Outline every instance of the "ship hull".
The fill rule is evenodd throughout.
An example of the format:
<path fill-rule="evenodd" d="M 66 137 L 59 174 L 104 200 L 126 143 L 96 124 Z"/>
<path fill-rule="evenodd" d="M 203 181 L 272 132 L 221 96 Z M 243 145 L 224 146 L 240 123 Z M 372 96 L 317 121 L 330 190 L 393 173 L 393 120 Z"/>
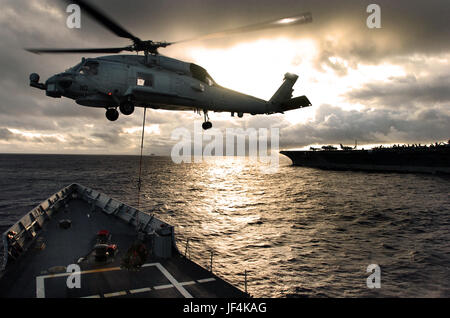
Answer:
<path fill-rule="evenodd" d="M 281 154 L 285 155 L 291 159 L 294 165 L 299 166 L 310 167 L 333 170 L 346 170 L 379 171 L 413 173 L 450 174 L 450 147 L 438 149 L 408 150 L 391 148 L 384 150 L 360 150 L 338 151 L 281 151 Z"/>
<path fill-rule="evenodd" d="M 92 189 L 76 184 L 72 184 L 56 193 L 30 211 L 7 230 L 3 235 L 4 256 L 0 268 L 0 298 L 163 298 L 247 298 L 249 295 L 204 268 L 180 253 L 175 240 L 174 227 L 157 218 L 154 214 L 145 213 Z"/>

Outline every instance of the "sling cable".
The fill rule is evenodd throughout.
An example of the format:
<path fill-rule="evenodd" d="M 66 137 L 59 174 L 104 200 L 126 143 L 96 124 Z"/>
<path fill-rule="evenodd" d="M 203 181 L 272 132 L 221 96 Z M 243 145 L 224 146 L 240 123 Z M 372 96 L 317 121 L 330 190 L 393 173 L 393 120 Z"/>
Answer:
<path fill-rule="evenodd" d="M 140 154 L 139 171 L 139 176 L 137 184 L 138 188 L 138 209 L 140 209 L 140 193 L 142 185 L 142 166 L 143 152 L 144 140 L 145 128 L 146 116 L 146 112 L 147 108 L 145 106 L 144 108 L 143 123 L 142 127 L 141 146 Z"/>

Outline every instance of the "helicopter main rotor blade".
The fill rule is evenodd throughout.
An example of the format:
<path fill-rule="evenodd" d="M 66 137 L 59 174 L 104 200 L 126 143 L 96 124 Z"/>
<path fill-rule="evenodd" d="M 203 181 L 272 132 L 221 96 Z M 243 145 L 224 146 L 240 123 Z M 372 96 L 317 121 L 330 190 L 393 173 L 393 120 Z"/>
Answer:
<path fill-rule="evenodd" d="M 176 44 L 190 41 L 205 40 L 220 38 L 236 34 L 242 33 L 262 30 L 267 29 L 272 29 L 286 27 L 296 25 L 311 23 L 312 21 L 312 17 L 311 13 L 307 12 L 308 13 L 303 13 L 293 16 L 281 18 L 260 23 L 245 26 L 213 33 L 208 34 L 197 37 L 179 41 L 171 42 L 171 44 Z"/>
<path fill-rule="evenodd" d="M 123 47 L 119 48 L 97 48 L 75 49 L 48 49 L 44 48 L 30 49 L 25 49 L 29 52 L 37 54 L 44 54 L 48 53 L 53 54 L 59 54 L 80 53 L 119 53 L 123 51 L 133 51 L 132 47 Z"/>
<path fill-rule="evenodd" d="M 126 38 L 130 39 L 135 42 L 140 42 L 141 40 L 126 30 L 121 26 L 103 13 L 98 9 L 87 3 L 83 0 L 63 0 L 71 4 L 75 4 L 79 5 L 81 9 L 88 14 L 94 19 L 119 37 Z"/>

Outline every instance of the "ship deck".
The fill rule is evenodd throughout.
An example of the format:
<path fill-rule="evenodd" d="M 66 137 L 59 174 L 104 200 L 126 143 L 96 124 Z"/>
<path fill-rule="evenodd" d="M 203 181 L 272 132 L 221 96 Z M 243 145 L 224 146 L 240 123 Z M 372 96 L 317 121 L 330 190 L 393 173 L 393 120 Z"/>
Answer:
<path fill-rule="evenodd" d="M 80 297 L 99 298 L 122 297 L 186 298 L 199 297 L 204 298 L 227 297 L 249 297 L 245 293 L 190 260 L 185 258 L 174 248 L 171 256 L 166 258 L 149 256 L 140 270 L 134 271 L 120 268 L 121 262 L 131 245 L 136 241 L 137 233 L 134 226 L 97 208 L 93 212 L 89 203 L 79 198 L 71 200 L 52 215 L 28 249 L 16 260 L 10 261 L 0 280 L 0 297 L 27 298 L 67 298 Z M 76 264 L 79 259 L 89 254 L 97 240 L 97 233 L 102 230 L 107 230 L 111 234 L 110 242 L 117 245 L 119 251 L 105 262 L 81 262 L 79 276 L 80 288 L 69 288 L 67 282 L 76 282 L 76 278 L 66 271 L 69 264 Z M 72 223 L 68 229 L 60 228 L 59 221 L 69 218 Z"/>
<path fill-rule="evenodd" d="M 374 150 L 338 150 L 298 151 L 281 151 L 280 153 L 290 158 L 294 166 L 299 166 L 316 168 L 328 170 L 344 170 L 386 172 L 409 173 L 450 174 L 450 147 L 442 147 L 418 149 L 400 148 L 390 148 Z"/>

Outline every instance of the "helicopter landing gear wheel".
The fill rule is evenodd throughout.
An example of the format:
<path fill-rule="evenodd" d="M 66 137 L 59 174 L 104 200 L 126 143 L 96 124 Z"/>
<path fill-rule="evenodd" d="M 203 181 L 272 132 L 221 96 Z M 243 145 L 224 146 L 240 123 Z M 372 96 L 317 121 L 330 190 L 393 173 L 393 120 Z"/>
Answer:
<path fill-rule="evenodd" d="M 212 123 L 208 121 L 206 123 L 205 121 L 202 125 L 202 128 L 205 130 L 211 129 L 212 127 Z"/>
<path fill-rule="evenodd" d="M 205 109 L 204 111 L 204 123 L 202 125 L 203 130 L 207 130 L 212 128 L 212 124 L 209 120 L 208 112 Z"/>
<path fill-rule="evenodd" d="M 119 108 L 121 113 L 125 115 L 131 115 L 134 111 L 135 108 L 132 102 L 131 101 L 127 101 L 123 103 L 119 106 Z"/>
<path fill-rule="evenodd" d="M 119 112 L 115 109 L 112 108 L 108 109 L 107 108 L 106 115 L 107 119 L 110 121 L 115 121 L 117 120 L 119 116 Z"/>

